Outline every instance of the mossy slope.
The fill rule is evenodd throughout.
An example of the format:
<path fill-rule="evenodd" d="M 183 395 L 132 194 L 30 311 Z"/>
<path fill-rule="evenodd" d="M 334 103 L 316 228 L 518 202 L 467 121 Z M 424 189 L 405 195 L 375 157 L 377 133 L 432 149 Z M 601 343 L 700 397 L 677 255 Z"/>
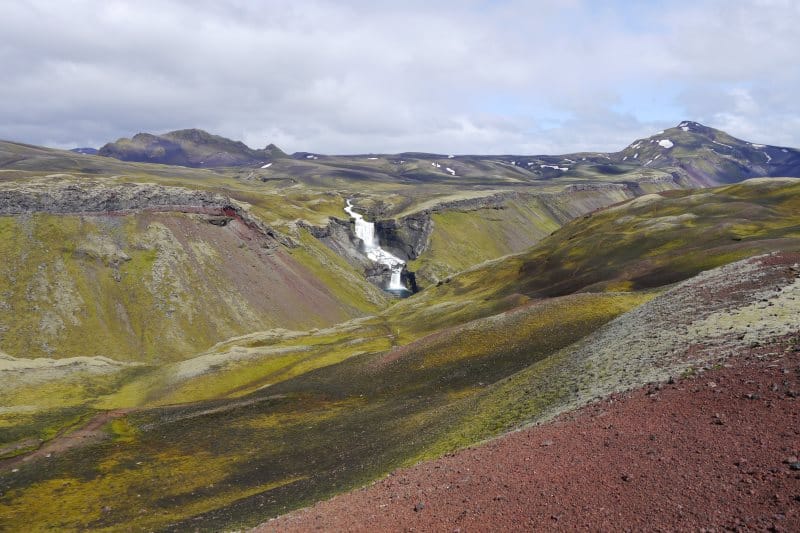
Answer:
<path fill-rule="evenodd" d="M 614 379 L 601 374 L 607 367 L 582 364 L 572 358 L 573 348 L 587 350 L 580 340 L 659 293 L 647 289 L 690 277 L 700 270 L 760 251 L 800 248 L 797 182 L 755 182 L 709 191 L 646 197 L 570 223 L 528 252 L 463 272 L 440 286 L 400 302 L 375 317 L 328 330 L 299 334 L 251 335 L 217 346 L 198 374 L 190 375 L 165 397 L 170 403 L 188 400 L 208 390 L 219 399 L 141 410 L 108 428 L 112 439 L 20 468 L 16 474 L 3 474 L 0 516 L 5 523 L 38 527 L 136 529 L 171 528 L 228 528 L 246 525 L 369 481 L 396 466 L 465 445 L 525 423 L 573 401 L 584 379 Z M 35 513 L 39 501 L 57 497 L 68 503 L 58 517 Z M 613 358 L 613 346 L 602 352 Z"/>
<path fill-rule="evenodd" d="M 180 360 L 234 335 L 276 327 L 302 329 L 333 324 L 376 309 L 379 302 L 367 300 L 370 290 L 355 291 L 348 297 L 337 293 L 338 285 L 313 273 L 318 259 L 308 251 L 300 263 L 282 247 L 264 248 L 241 233 L 234 223 L 221 228 L 196 215 L 150 213 L 124 216 L 56 216 L 41 214 L 17 217 L 0 217 L 0 301 L 0 348 L 11 355 L 33 357 L 107 356 L 117 360 L 155 363 Z"/>

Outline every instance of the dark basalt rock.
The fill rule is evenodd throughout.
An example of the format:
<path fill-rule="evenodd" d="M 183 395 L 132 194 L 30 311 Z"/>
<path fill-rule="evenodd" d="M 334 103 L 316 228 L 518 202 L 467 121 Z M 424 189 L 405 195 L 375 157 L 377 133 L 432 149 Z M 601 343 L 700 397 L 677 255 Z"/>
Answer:
<path fill-rule="evenodd" d="M 416 259 L 427 249 L 432 228 L 431 211 L 424 211 L 398 219 L 382 220 L 375 223 L 376 232 L 381 246 L 392 253 L 406 260 Z"/>
<path fill-rule="evenodd" d="M 130 183 L 109 185 L 103 184 L 83 184 L 66 182 L 56 183 L 22 185 L 12 184 L 0 187 L 0 215 L 21 215 L 31 213 L 109 215 L 132 213 L 146 211 L 195 213 L 207 216 L 210 223 L 224 226 L 235 218 L 263 239 L 264 246 L 270 247 L 279 243 L 289 247 L 297 246 L 294 241 L 250 214 L 247 210 L 228 197 L 205 191 L 163 185 Z"/>

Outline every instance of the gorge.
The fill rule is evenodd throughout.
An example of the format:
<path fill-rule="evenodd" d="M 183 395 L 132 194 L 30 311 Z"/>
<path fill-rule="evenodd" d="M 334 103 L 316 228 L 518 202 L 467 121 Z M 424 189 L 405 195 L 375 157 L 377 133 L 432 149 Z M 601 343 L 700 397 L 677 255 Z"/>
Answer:
<path fill-rule="evenodd" d="M 364 252 L 370 260 L 382 265 L 387 266 L 391 271 L 390 281 L 388 285 L 385 289 L 392 292 L 408 292 L 408 290 L 402 282 L 402 272 L 405 267 L 405 262 L 389 252 L 381 248 L 378 238 L 375 232 L 375 224 L 371 222 L 366 221 L 363 216 L 355 211 L 352 202 L 348 198 L 345 210 L 354 220 L 356 237 L 362 241 L 364 246 Z"/>

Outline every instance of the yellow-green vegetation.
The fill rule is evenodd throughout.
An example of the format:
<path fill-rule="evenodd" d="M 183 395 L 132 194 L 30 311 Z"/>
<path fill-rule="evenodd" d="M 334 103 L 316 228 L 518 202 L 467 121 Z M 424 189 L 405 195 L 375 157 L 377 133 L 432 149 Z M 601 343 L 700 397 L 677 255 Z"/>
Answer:
<path fill-rule="evenodd" d="M 303 478 L 298 476 L 249 487 L 228 485 L 214 491 L 208 490 L 225 478 L 227 472 L 246 461 L 248 457 L 215 457 L 207 452 L 193 453 L 141 453 L 122 448 L 111 452 L 98 462 L 91 476 L 57 477 L 36 482 L 11 494 L 12 505 L 0 505 L 0 522 L 12 530 L 38 531 L 48 529 L 72 530 L 85 528 L 102 529 L 116 523 L 112 529 L 131 528 L 142 530 L 165 525 L 189 515 L 197 514 L 229 505 L 239 500 L 297 482 Z M 58 501 L 58 512 L 42 514 L 40 505 L 44 501 Z M 180 505 L 172 507 L 164 504 L 170 501 Z M 118 443 L 127 443 L 126 438 L 114 440 Z"/>
<path fill-rule="evenodd" d="M 369 480 L 388 469 L 441 448 L 441 443 L 468 414 L 469 399 L 481 396 L 487 386 L 548 356 L 645 299 L 638 295 L 593 294 L 572 296 L 536 303 L 427 336 L 405 346 L 365 353 L 359 343 L 351 345 L 352 355 L 338 363 L 306 368 L 304 372 L 249 394 L 226 401 L 219 400 L 143 411 L 110 422 L 111 440 L 85 449 L 77 449 L 49 462 L 47 472 L 26 466 L 6 481 L 0 499 L 0 517 L 13 527 L 26 522 L 29 527 L 157 528 L 192 524 L 210 528 L 250 525 L 280 510 L 302 505 Z M 65 502 L 56 518 L 35 517 L 36 500 L 55 497 Z M 311 346 L 350 345 L 342 332 L 322 332 L 305 340 Z M 282 340 L 252 336 L 235 342 L 243 346 L 276 348 L 283 342 L 300 342 L 302 337 Z M 353 323 L 347 334 L 354 337 L 380 324 Z M 532 411 L 503 419 L 508 423 L 523 423 Z M 492 432 L 475 424 L 471 431 L 487 437 Z M 120 501 L 119 494 L 131 495 Z"/>
<path fill-rule="evenodd" d="M 542 182 L 541 189 L 554 195 L 545 204 L 532 196 L 507 202 L 503 209 L 435 212 L 430 250 L 413 265 L 436 282 L 415 296 L 394 302 L 366 282 L 362 274 L 296 224 L 298 218 L 319 225 L 342 213 L 343 200 L 360 191 L 375 212 L 411 213 L 436 199 L 496 190 L 534 177 L 506 161 L 452 162 L 459 180 L 432 169 L 430 160 L 409 158 L 408 162 L 358 158 L 330 163 L 282 158 L 268 169 L 191 170 L 110 162 L 98 180 L 151 182 L 207 189 L 247 203 L 252 214 L 291 236 L 299 246 L 265 248 L 227 226 L 212 225 L 200 215 L 160 213 L 95 216 L 33 214 L 0 218 L 0 349 L 18 358 L 100 356 L 142 364 L 102 370 L 97 365 L 59 374 L 56 365 L 37 370 L 37 377 L 0 391 L 0 441 L 6 462 L 0 464 L 0 523 L 9 529 L 222 530 L 241 528 L 373 480 L 395 467 L 479 441 L 569 407 L 592 379 L 608 379 L 609 366 L 575 359 L 572 349 L 606 324 L 658 295 L 651 290 L 687 278 L 704 269 L 768 250 L 800 250 L 800 185 L 795 182 L 754 182 L 712 190 L 654 194 L 557 226 L 568 218 L 628 197 L 631 190 L 616 186 L 561 195 L 561 186 Z M 108 437 L 30 461 L 9 463 L 47 439 L 56 447 L 65 429 L 81 427 L 99 411 L 124 408 L 127 413 L 102 427 Z M 62 170 L 97 168 L 97 159 L 45 151 L 37 155 Z M 574 172 L 563 182 L 582 186 L 589 178 Z M 42 513 L 42 502 L 59 501 L 58 514 Z M 20 162 L 12 177 L 26 178 L 34 172 Z M 452 188 L 461 179 L 469 190 L 459 193 Z"/>
<path fill-rule="evenodd" d="M 293 257 L 331 290 L 338 301 L 351 306 L 362 313 L 373 312 L 380 307 L 385 307 L 390 300 L 384 292 L 366 281 L 361 273 L 357 273 L 347 262 L 312 236 L 305 230 L 300 230 L 299 239 L 301 246 L 290 251 Z"/>
<path fill-rule="evenodd" d="M 0 322 L 5 327 L 0 335 L 0 348 L 13 355 L 62 357 L 103 355 L 114 359 L 157 363 L 183 359 L 233 335 L 274 327 L 303 328 L 328 325 L 376 309 L 385 301 L 365 280 L 360 280 L 361 289 L 346 299 L 341 285 L 331 277 L 338 273 L 352 277 L 354 286 L 360 283 L 347 269 L 347 265 L 317 244 L 317 256 L 303 250 L 300 263 L 281 250 L 268 253 L 251 242 L 244 241 L 227 228 L 219 228 L 190 215 L 166 214 L 115 217 L 34 215 L 27 217 L 0 217 L 0 255 L 7 259 L 0 267 Z M 335 268 L 330 276 L 314 275 L 324 270 L 319 258 Z M 299 298 L 295 290 L 305 290 L 305 298 Z M 235 264 L 228 259 L 235 254 Z"/>
<path fill-rule="evenodd" d="M 434 213 L 432 217 L 433 227 L 429 247 L 420 259 L 410 263 L 409 268 L 417 272 L 417 277 L 435 281 L 482 262 L 526 249 L 560 227 L 562 221 L 556 219 L 539 198 L 532 198 L 527 201 L 517 200 L 508 201 L 502 209 L 482 209 L 474 211 L 464 211 L 450 210 Z"/>
<path fill-rule="evenodd" d="M 257 334 L 219 345 L 210 351 L 191 359 L 142 373 L 121 387 L 119 391 L 100 398 L 94 406 L 105 409 L 177 404 L 220 398 L 236 398 L 328 365 L 335 364 L 354 356 L 383 352 L 391 347 L 394 340 L 382 320 L 370 319 L 341 325 L 331 329 L 307 332 L 276 332 L 265 339 Z"/>
<path fill-rule="evenodd" d="M 800 248 L 797 237 L 800 220 L 800 184 L 795 180 L 753 181 L 716 189 L 696 191 L 674 191 L 642 197 L 616 207 L 596 212 L 573 221 L 525 252 L 475 267 L 438 286 L 430 288 L 413 300 L 396 305 L 390 312 L 401 318 L 419 316 L 419 323 L 430 323 L 452 311 L 462 313 L 464 304 L 475 302 L 482 306 L 508 298 L 540 298 L 572 293 L 578 290 L 600 291 L 657 287 L 687 278 L 696 273 L 740 259 L 776 249 L 793 250 Z"/>

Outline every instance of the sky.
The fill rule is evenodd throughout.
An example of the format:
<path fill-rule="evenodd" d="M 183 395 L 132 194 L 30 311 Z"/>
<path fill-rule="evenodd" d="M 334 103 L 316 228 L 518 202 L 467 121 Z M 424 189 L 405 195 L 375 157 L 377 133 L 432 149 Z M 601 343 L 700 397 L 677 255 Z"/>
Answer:
<path fill-rule="evenodd" d="M 245 0 L 0 0 L 0 138 L 60 148 L 95 146 L 140 132 L 162 133 L 195 126 L 261 148 L 272 142 L 288 152 L 305 151 L 336 154 L 414 151 L 484 154 L 536 154 L 620 150 L 635 139 L 692 119 L 752 142 L 800 148 L 800 2 L 789 0 L 682 0 L 660 1 L 543 0 L 271 1 Z"/>

